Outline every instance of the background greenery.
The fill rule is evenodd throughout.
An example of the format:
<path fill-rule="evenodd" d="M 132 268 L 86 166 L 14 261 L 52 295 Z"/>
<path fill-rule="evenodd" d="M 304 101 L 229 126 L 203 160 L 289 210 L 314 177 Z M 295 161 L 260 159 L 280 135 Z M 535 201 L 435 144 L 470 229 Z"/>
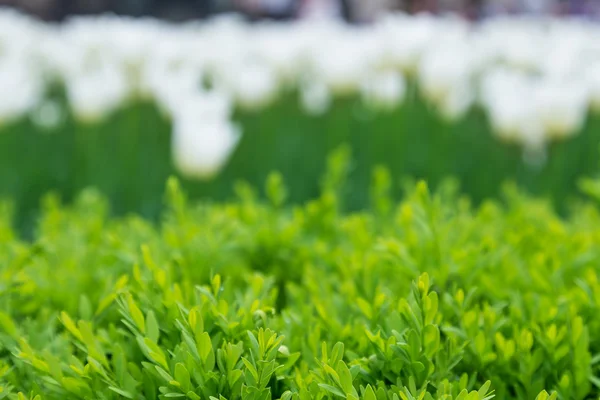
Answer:
<path fill-rule="evenodd" d="M 426 179 L 434 189 L 445 177 L 456 177 L 460 183 L 462 190 L 476 202 L 498 195 L 502 182 L 513 181 L 528 192 L 546 196 L 561 209 L 575 196 L 578 177 L 596 173 L 598 165 L 598 146 L 600 138 L 600 117 L 591 113 L 583 131 L 570 138 L 549 144 L 545 163 L 538 164 L 525 162 L 521 146 L 505 142 L 494 136 L 483 110 L 474 109 L 457 121 L 443 120 L 435 109 L 418 97 L 416 88 L 412 87 L 407 99 L 401 107 L 392 111 L 382 111 L 367 107 L 358 97 L 335 99 L 330 110 L 321 116 L 309 116 L 300 108 L 297 93 L 290 93 L 264 110 L 253 112 L 237 110 L 235 118 L 243 129 L 243 138 L 223 171 L 208 182 L 182 179 L 182 184 L 192 198 L 231 199 L 233 183 L 240 180 L 259 186 L 271 170 L 279 170 L 288 182 L 291 202 L 302 202 L 319 195 L 318 178 L 323 170 L 327 154 L 342 143 L 348 144 L 355 154 L 345 197 L 347 210 L 357 210 L 367 206 L 370 172 L 374 166 L 383 165 L 392 172 L 394 198 L 401 197 L 399 180 L 406 177 Z M 119 215 L 132 211 L 154 220 L 160 213 L 162 190 L 166 177 L 177 173 L 171 160 L 170 145 L 170 123 L 153 104 L 135 101 L 97 124 L 80 123 L 68 112 L 60 124 L 51 128 L 41 128 L 28 119 L 13 122 L 0 127 L 0 196 L 13 198 L 17 206 L 17 223 L 25 229 L 31 229 L 42 195 L 52 190 L 69 202 L 83 187 L 94 186 L 108 197 L 112 211 Z M 64 106 L 64 97 L 59 92 L 54 99 Z"/>

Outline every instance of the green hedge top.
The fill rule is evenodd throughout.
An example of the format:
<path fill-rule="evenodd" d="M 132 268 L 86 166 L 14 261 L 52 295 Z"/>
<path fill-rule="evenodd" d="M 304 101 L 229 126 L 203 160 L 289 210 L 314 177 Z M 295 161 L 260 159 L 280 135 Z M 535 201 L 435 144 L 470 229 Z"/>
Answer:
<path fill-rule="evenodd" d="M 504 203 L 488 202 L 475 209 L 447 188 L 431 196 L 422 183 L 397 206 L 388 197 L 389 182 L 384 170 L 376 171 L 371 211 L 341 216 L 336 191 L 344 174 L 334 168 L 324 182 L 321 198 L 294 209 L 284 205 L 286 192 L 278 175 L 272 175 L 266 184 L 267 201 L 262 201 L 245 185 L 238 186 L 239 200 L 224 204 L 189 204 L 173 179 L 167 184 L 167 209 L 158 227 L 135 216 L 110 220 L 104 199 L 92 191 L 83 192 L 73 206 L 65 209 L 52 195 L 45 199 L 34 242 L 23 242 L 11 231 L 9 207 L 3 206 L 0 221 L 0 399 L 251 399 L 358 399 L 375 400 L 458 399 L 597 399 L 599 395 L 600 325 L 600 212 L 592 205 L 582 205 L 572 217 L 560 220 L 546 204 L 509 191 Z"/>

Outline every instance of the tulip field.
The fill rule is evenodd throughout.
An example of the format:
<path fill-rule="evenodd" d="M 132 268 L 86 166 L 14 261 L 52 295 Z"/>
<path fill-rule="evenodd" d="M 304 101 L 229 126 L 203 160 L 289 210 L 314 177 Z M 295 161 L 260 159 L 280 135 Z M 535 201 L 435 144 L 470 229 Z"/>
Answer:
<path fill-rule="evenodd" d="M 560 207 L 577 194 L 577 180 L 597 170 L 600 98 L 600 27 L 579 20 L 543 20 L 513 17 L 468 24 L 455 18 L 392 15 L 373 25 L 353 27 L 333 22 L 265 23 L 249 24 L 236 17 L 224 16 L 200 23 L 176 25 L 150 20 L 109 17 L 78 17 L 59 25 L 46 25 L 10 11 L 0 12 L 0 91 L 5 94 L 0 105 L 0 193 L 18 199 L 20 220 L 30 221 L 37 211 L 41 195 L 53 189 L 69 201 L 86 186 L 96 186 L 107 194 L 116 213 L 139 212 L 151 218 L 159 215 L 165 179 L 176 173 L 194 198 L 231 199 L 233 184 L 240 180 L 259 186 L 273 169 L 283 173 L 290 185 L 290 198 L 298 203 L 315 197 L 327 154 L 340 145 L 349 144 L 355 156 L 347 204 L 352 210 L 365 207 L 372 168 L 381 165 L 390 170 L 399 196 L 398 182 L 405 177 L 426 179 L 433 187 L 446 178 L 457 178 L 464 192 L 477 202 L 497 195 L 504 181 L 513 181 L 532 193 L 548 196 Z"/>
<path fill-rule="evenodd" d="M 58 24 L 45 23 L 0 7 L 0 400 L 136 399 L 245 400 L 586 400 L 600 397 L 600 25 L 587 20 L 510 16 L 469 23 L 452 16 L 390 14 L 369 25 L 347 25 L 336 21 L 250 22 L 232 14 L 178 25 L 153 19 L 104 16 L 74 17 Z"/>

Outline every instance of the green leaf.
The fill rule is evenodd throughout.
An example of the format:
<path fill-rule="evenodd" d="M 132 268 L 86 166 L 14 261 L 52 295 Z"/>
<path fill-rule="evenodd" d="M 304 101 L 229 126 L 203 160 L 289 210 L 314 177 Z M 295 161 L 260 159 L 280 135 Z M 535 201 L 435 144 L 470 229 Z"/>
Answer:
<path fill-rule="evenodd" d="M 373 318 L 373 310 L 371 305 L 367 301 L 362 298 L 357 298 L 356 301 L 357 305 L 361 311 L 369 320 Z"/>
<path fill-rule="evenodd" d="M 318 386 L 325 390 L 325 391 L 337 396 L 344 398 L 346 398 L 346 395 L 339 389 L 333 386 L 326 384 L 319 383 Z"/>
<path fill-rule="evenodd" d="M 341 342 L 337 342 L 334 346 L 331 353 L 331 357 L 328 362 L 332 365 L 337 365 L 337 363 L 343 359 L 344 351 L 344 344 Z"/>
<path fill-rule="evenodd" d="M 430 324 L 425 326 L 423 330 L 424 350 L 425 354 L 429 357 L 433 357 L 434 354 L 437 353 L 440 346 L 440 333 L 438 327 Z"/>
<path fill-rule="evenodd" d="M 162 378 L 167 382 L 175 381 L 174 380 L 174 379 L 169 373 L 159 366 L 155 365 L 157 366 L 154 366 L 155 369 Z"/>
<path fill-rule="evenodd" d="M 158 343 L 160 333 L 159 326 L 154 313 L 152 310 L 149 310 L 146 316 L 146 333 L 147 337 L 153 341 L 153 342 Z"/>
<path fill-rule="evenodd" d="M 127 302 L 129 310 L 131 317 L 139 330 L 143 334 L 147 333 L 146 332 L 145 322 L 144 317 L 141 311 L 133 299 L 133 296 L 129 295 L 127 297 Z"/>
<path fill-rule="evenodd" d="M 124 397 L 132 399 L 136 398 L 134 396 L 134 395 L 126 391 L 113 386 L 108 386 L 108 389 L 113 391 Z"/>
<path fill-rule="evenodd" d="M 247 383 L 251 386 L 257 386 L 259 381 L 259 376 L 258 372 L 254 366 L 250 361 L 245 358 L 241 358 L 245 366 L 247 371 L 250 375 L 251 380 Z M 247 381 L 248 379 L 248 374 L 247 376 Z"/>
<path fill-rule="evenodd" d="M 190 326 L 195 337 L 196 336 L 202 334 L 204 330 L 203 318 L 198 307 L 194 307 L 189 311 L 188 318 L 188 323 Z"/>
<path fill-rule="evenodd" d="M 215 364 L 215 356 L 210 336 L 206 331 L 197 338 L 197 349 L 201 359 L 203 362 L 205 371 L 209 371 L 213 369 Z"/>
<path fill-rule="evenodd" d="M 484 399 L 488 393 L 489 390 L 491 386 L 491 381 L 489 380 L 482 385 L 478 392 L 479 399 Z"/>
<path fill-rule="evenodd" d="M 338 373 L 340 383 L 343 390 L 346 394 L 351 394 L 356 393 L 352 383 L 353 379 L 351 374 L 345 363 L 343 361 L 339 361 L 336 368 L 337 375 Z"/>
<path fill-rule="evenodd" d="M 367 385 L 363 398 L 365 400 L 377 400 L 377 397 L 371 385 Z"/>
<path fill-rule="evenodd" d="M 176 363 L 174 372 L 175 376 L 175 380 L 180 384 L 183 391 L 186 392 L 190 391 L 191 385 L 190 375 L 186 367 L 181 363 Z"/>
<path fill-rule="evenodd" d="M 148 355 L 151 360 L 158 364 L 166 370 L 170 370 L 169 369 L 165 356 L 165 355 L 161 348 L 149 338 L 144 338 L 143 341 L 144 344 L 148 350 Z"/>
<path fill-rule="evenodd" d="M 191 391 L 188 391 L 186 395 L 189 399 L 194 400 L 201 400 L 201 397 L 199 396 L 195 393 Z M 210 397 L 213 399 L 214 399 L 214 397 Z"/>
<path fill-rule="evenodd" d="M 67 313 L 63 311 L 62 313 L 61 311 L 61 321 L 67 330 L 75 337 L 79 340 L 83 342 L 83 338 L 81 333 Z M 16 331 L 16 327 L 14 331 L 15 333 Z"/>

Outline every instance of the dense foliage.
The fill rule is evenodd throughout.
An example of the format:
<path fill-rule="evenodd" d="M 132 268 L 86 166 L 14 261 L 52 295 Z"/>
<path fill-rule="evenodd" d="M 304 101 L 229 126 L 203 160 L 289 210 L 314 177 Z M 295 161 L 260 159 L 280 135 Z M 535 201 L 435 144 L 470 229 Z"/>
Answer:
<path fill-rule="evenodd" d="M 226 204 L 191 204 L 173 179 L 167 183 L 165 214 L 157 226 L 136 216 L 110 219 L 105 199 L 93 191 L 84 191 L 73 205 L 65 208 L 55 196 L 46 197 L 33 242 L 21 241 L 10 226 L 10 205 L 3 206 L 0 219 L 0 399 L 152 399 L 161 398 L 218 399 L 331 399 L 402 400 L 425 399 L 598 399 L 598 365 L 600 349 L 600 281 L 597 268 L 600 257 L 600 213 L 594 204 L 581 204 L 571 218 L 560 220 L 545 202 L 524 197 L 514 190 L 507 190 L 505 200 L 473 207 L 468 200 L 457 196 L 449 183 L 431 196 L 425 184 L 419 184 L 397 205 L 388 194 L 392 185 L 386 169 L 376 169 L 370 194 L 371 210 L 347 215 L 339 213 L 349 154 L 342 151 L 332 156 L 319 198 L 302 206 L 285 206 L 287 192 L 279 174 L 268 177 L 264 200 L 245 184 L 237 185 L 238 200 Z"/>

